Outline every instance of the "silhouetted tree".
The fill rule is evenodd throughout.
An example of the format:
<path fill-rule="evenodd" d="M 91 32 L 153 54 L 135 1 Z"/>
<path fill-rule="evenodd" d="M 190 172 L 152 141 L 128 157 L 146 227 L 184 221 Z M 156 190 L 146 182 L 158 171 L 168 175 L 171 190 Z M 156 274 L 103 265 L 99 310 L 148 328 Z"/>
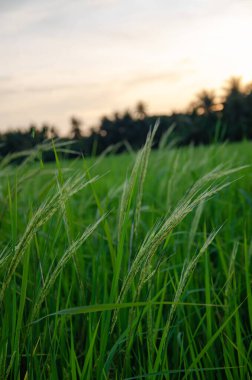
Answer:
<path fill-rule="evenodd" d="M 228 83 L 228 85 L 225 89 L 226 93 L 223 105 L 223 120 L 226 124 L 228 128 L 226 133 L 228 133 L 227 138 L 232 141 L 238 141 L 242 139 L 242 138 L 246 136 L 246 129 L 247 129 L 245 117 L 246 110 L 245 99 L 246 96 L 242 90 L 241 79 L 239 78 L 231 78 Z"/>
<path fill-rule="evenodd" d="M 70 118 L 71 126 L 70 137 L 63 140 L 71 142 L 71 152 L 64 152 L 64 158 L 70 158 L 82 155 L 93 155 L 102 153 L 106 148 L 119 142 L 127 141 L 133 149 L 138 149 L 144 144 L 147 134 L 159 117 L 160 125 L 155 137 L 154 147 L 158 146 L 160 140 L 173 124 L 177 125 L 173 133 L 178 145 L 195 144 L 208 144 L 216 140 L 220 141 L 225 140 L 236 141 L 246 138 L 252 139 L 252 85 L 242 86 L 241 78 L 231 78 L 225 88 L 225 92 L 221 106 L 217 102 L 213 91 L 201 91 L 187 111 L 182 113 L 174 112 L 169 115 L 155 115 L 149 116 L 146 111 L 147 107 L 144 102 L 138 102 L 133 112 L 127 111 L 120 113 L 116 112 L 110 117 L 104 116 L 97 127 L 91 130 L 89 135 L 83 136 L 81 129 L 82 121 L 75 117 Z M 0 157 L 22 150 L 28 150 L 50 138 L 57 138 L 58 134 L 56 129 L 45 122 L 40 128 L 34 124 L 30 125 L 26 130 L 15 130 L 0 134 Z M 48 161 L 55 159 L 53 149 L 43 153 L 43 159 Z M 123 143 L 118 151 L 125 149 Z"/>
<path fill-rule="evenodd" d="M 70 119 L 71 125 L 71 131 L 70 133 L 72 138 L 76 140 L 80 139 L 82 137 L 82 133 L 81 129 L 82 121 L 79 119 L 75 117 L 73 117 Z"/>
<path fill-rule="evenodd" d="M 50 126 L 49 137 L 55 139 L 59 137 L 57 130 L 57 128 L 53 126 L 51 128 Z"/>
<path fill-rule="evenodd" d="M 203 90 L 203 91 L 199 93 L 197 97 L 198 99 L 196 103 L 197 112 L 200 114 L 210 115 L 209 114 L 213 111 L 215 103 L 215 95 L 213 91 L 209 91 Z"/>
<path fill-rule="evenodd" d="M 138 118 L 143 119 L 147 116 L 147 105 L 143 102 L 139 101 L 136 106 L 136 114 Z"/>

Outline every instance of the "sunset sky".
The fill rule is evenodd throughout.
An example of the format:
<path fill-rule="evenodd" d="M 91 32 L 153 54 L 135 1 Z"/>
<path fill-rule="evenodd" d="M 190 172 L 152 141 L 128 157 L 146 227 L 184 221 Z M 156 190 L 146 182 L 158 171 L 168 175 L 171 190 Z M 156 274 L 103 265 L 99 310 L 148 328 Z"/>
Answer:
<path fill-rule="evenodd" d="M 231 76 L 241 76 L 244 83 L 252 81 L 252 52 L 251 48 L 252 26 L 252 0 L 70 0 L 0 0 L 0 129 L 24 127 L 33 122 L 40 126 L 43 121 L 56 125 L 61 133 L 66 133 L 69 128 L 69 118 L 74 115 L 83 119 L 85 127 L 97 124 L 101 116 L 134 107 L 137 101 L 141 100 L 148 104 L 148 113 L 168 113 L 173 110 L 183 110 L 201 89 L 220 89 Z"/>

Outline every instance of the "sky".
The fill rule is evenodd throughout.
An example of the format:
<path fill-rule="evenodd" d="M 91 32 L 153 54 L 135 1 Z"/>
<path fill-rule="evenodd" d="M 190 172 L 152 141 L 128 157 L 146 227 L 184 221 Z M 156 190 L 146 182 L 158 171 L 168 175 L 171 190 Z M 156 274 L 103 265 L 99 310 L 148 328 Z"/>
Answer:
<path fill-rule="evenodd" d="M 244 83 L 252 82 L 251 58 L 252 14 L 252 0 L 72 0 L 0 0 L 0 131 L 25 127 L 35 122 L 38 126 L 45 122 L 56 126 L 61 135 L 67 133 L 70 128 L 69 120 L 73 115 L 83 120 L 84 128 L 98 125 L 102 116 L 133 109 L 138 101 L 146 102 L 149 114 L 166 114 L 172 111 L 184 110 L 202 89 L 221 89 L 230 77 L 236 76 L 241 77 Z"/>

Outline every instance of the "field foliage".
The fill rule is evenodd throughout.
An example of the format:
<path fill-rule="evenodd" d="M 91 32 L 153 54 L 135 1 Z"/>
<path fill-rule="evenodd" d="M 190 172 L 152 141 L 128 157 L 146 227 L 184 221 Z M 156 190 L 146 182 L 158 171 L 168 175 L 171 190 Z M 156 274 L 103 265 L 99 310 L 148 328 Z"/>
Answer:
<path fill-rule="evenodd" d="M 0 163 L 0 285 L 0 379 L 7 379 L 225 379 L 250 379 L 252 375 L 252 296 L 251 291 L 252 217 L 252 146 L 250 142 L 226 145 L 215 144 L 208 147 L 174 149 L 162 141 L 158 150 L 151 151 L 155 131 L 148 136 L 144 149 L 136 153 L 130 150 L 127 154 L 117 155 L 110 154 L 87 160 L 82 157 L 73 161 L 60 160 L 61 145 L 54 144 L 56 164 L 44 164 L 39 151 L 33 151 L 20 166 L 11 165 L 11 156 Z"/>

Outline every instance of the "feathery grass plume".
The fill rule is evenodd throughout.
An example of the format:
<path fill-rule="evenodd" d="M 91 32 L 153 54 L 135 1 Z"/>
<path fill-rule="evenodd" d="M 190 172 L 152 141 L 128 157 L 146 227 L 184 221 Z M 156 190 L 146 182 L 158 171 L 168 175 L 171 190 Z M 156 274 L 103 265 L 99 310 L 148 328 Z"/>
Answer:
<path fill-rule="evenodd" d="M 130 177 L 129 181 L 125 181 L 124 187 L 119 210 L 118 225 L 118 242 L 120 242 L 124 224 L 128 214 L 134 191 L 135 186 L 139 175 L 139 184 L 137 196 L 135 218 L 135 225 L 138 224 L 142 198 L 143 192 L 143 186 L 147 170 L 149 156 L 154 137 L 158 128 L 159 124 L 159 118 L 154 126 L 153 131 L 148 133 L 147 139 L 145 144 L 143 148 L 138 154 Z"/>
<path fill-rule="evenodd" d="M 198 262 L 218 233 L 220 231 L 221 227 L 219 229 L 211 233 L 200 250 L 198 254 L 193 257 L 190 261 L 186 260 L 184 264 L 178 286 L 177 287 L 174 298 L 173 303 L 171 307 L 167 321 L 163 330 L 162 337 L 157 352 L 155 364 L 154 369 L 157 370 L 159 365 L 162 360 L 162 356 L 169 332 L 171 325 L 178 303 L 187 284 L 189 279 L 193 272 Z"/>
<path fill-rule="evenodd" d="M 129 212 L 129 208 L 133 194 L 137 176 L 143 154 L 143 150 L 138 153 L 135 162 L 131 175 L 130 179 L 124 182 L 123 191 L 119 208 L 118 224 L 118 228 L 117 235 L 118 244 L 122 241 L 124 226 L 126 218 Z"/>
<path fill-rule="evenodd" d="M 105 214 L 96 222 L 85 230 L 81 237 L 74 241 L 62 256 L 58 262 L 55 268 L 52 272 L 48 272 L 45 279 L 44 283 L 37 300 L 34 305 L 33 310 L 31 314 L 31 321 L 36 317 L 42 304 L 56 280 L 59 275 L 64 267 L 73 256 L 80 247 L 95 230 L 101 222 L 105 219 L 107 215 Z"/>
<path fill-rule="evenodd" d="M 10 259 L 11 255 L 11 253 L 9 248 L 8 246 L 4 248 L 0 254 L 0 269 L 5 266 L 7 261 Z"/>
<path fill-rule="evenodd" d="M 116 154 L 119 149 L 124 145 L 123 142 L 118 142 L 120 143 L 113 144 L 109 146 L 97 156 L 95 163 L 95 165 L 97 165 L 106 157 L 110 154 Z"/>
<path fill-rule="evenodd" d="M 36 158 L 39 158 L 41 162 L 41 153 L 51 150 L 53 146 L 58 152 L 65 153 L 72 153 L 74 152 L 65 148 L 65 147 L 72 144 L 74 142 L 64 142 L 59 139 L 54 142 L 53 141 L 46 141 L 42 144 L 38 144 L 35 148 L 28 150 L 9 154 L 3 158 L 0 162 L 0 177 L 10 177 L 15 176 L 16 180 L 16 187 L 11 190 L 11 195 L 14 191 L 20 191 L 22 184 L 28 182 L 26 181 L 30 179 L 41 173 L 41 168 L 31 169 L 31 163 L 35 162 Z M 13 169 L 12 163 L 19 158 L 24 160 L 17 166 L 15 166 L 15 172 Z M 6 203 L 1 211 L 3 213 L 7 206 Z M 44 170 L 43 172 L 44 174 L 48 171 Z M 29 172 L 27 169 L 29 166 Z"/>
<path fill-rule="evenodd" d="M 160 120 L 158 119 L 155 124 L 152 132 L 149 132 L 143 151 L 143 154 L 139 170 L 140 171 L 139 176 L 139 182 L 137 192 L 136 201 L 136 205 L 134 219 L 134 232 L 136 235 L 138 227 L 138 226 L 140 219 L 141 208 L 143 193 L 143 189 L 146 176 L 149 159 L 150 154 L 153 141 L 154 138 L 160 123 Z"/>
<path fill-rule="evenodd" d="M 114 271 L 115 265 L 115 256 L 116 256 L 111 229 L 107 220 L 108 219 L 105 219 L 103 224 L 103 228 L 108 242 L 110 256 L 113 269 Z M 105 214 L 104 208 L 100 199 L 93 184 L 91 184 L 91 191 L 99 212 L 101 216 Z M 87 174 L 87 178 L 90 179 L 92 178 L 90 173 L 90 169 L 88 165 L 86 160 L 84 158 L 84 167 Z M 93 167 L 96 165 L 97 161 L 96 162 L 93 166 Z"/>
<path fill-rule="evenodd" d="M 147 139 L 145 144 L 142 150 L 138 154 L 135 161 L 131 174 L 129 181 L 125 181 L 119 209 L 118 224 L 118 231 L 117 235 L 118 243 L 118 248 L 116 260 L 116 270 L 114 274 L 111 294 L 114 295 L 117 291 L 121 265 L 123 254 L 123 246 L 126 233 L 127 229 L 126 227 L 131 205 L 134 194 L 136 191 L 137 182 L 139 187 L 136 201 L 136 205 L 134 218 L 133 225 L 131 229 L 130 244 L 130 248 L 132 248 L 133 235 L 135 230 L 134 226 L 136 221 L 138 224 L 140 213 L 142 194 L 143 196 L 143 186 L 147 170 L 148 160 L 151 149 L 152 143 L 156 132 L 159 125 L 159 121 L 158 119 L 154 126 L 153 131 L 148 133 Z M 129 263 L 131 258 L 129 257 Z"/>
<path fill-rule="evenodd" d="M 118 284 L 120 275 L 122 272 L 122 262 L 124 255 L 124 242 L 126 237 L 129 215 L 132 202 L 134 196 L 138 189 L 138 194 L 136 202 L 137 206 L 136 207 L 137 211 L 135 213 L 134 217 L 138 218 L 140 213 L 142 193 L 143 193 L 143 185 L 147 169 L 148 159 L 151 149 L 152 142 L 160 121 L 157 121 L 152 132 L 149 132 L 145 145 L 141 151 L 137 155 L 129 181 L 125 183 L 119 209 L 117 239 L 117 253 L 113 270 L 113 277 L 110 295 L 110 302 L 113 302 L 118 296 Z M 104 360 L 108 336 L 103 340 L 103 346 L 100 355 L 100 370 L 102 365 L 103 358 Z M 103 327 L 104 329 L 109 330 L 110 326 L 110 316 L 109 314 Z M 131 230 L 130 243 L 132 248 L 132 244 L 134 229 L 131 224 Z M 129 255 L 128 262 L 132 259 Z M 133 224 L 134 226 L 134 219 Z"/>
<path fill-rule="evenodd" d="M 161 150 L 165 149 L 169 146 L 170 147 L 175 145 L 178 141 L 178 139 L 173 139 L 173 140 L 169 142 L 169 138 L 172 134 L 173 133 L 176 126 L 176 123 L 172 123 L 167 130 L 162 135 L 160 139 L 158 147 L 160 151 Z"/>
<path fill-rule="evenodd" d="M 53 195 L 44 202 L 37 210 L 28 224 L 24 233 L 16 247 L 5 276 L 0 293 L 0 306 L 2 304 L 5 292 L 17 267 L 23 256 L 33 237 L 39 228 L 49 220 L 55 213 L 58 210 L 62 207 L 68 198 L 69 198 L 84 188 L 91 183 L 97 180 L 98 177 L 95 177 L 87 182 L 85 175 L 77 175 L 72 177 L 68 179 L 62 187 Z"/>
<path fill-rule="evenodd" d="M 219 182 L 217 180 L 246 168 L 248 166 L 242 166 L 237 168 L 224 170 L 220 170 L 220 167 L 216 168 L 212 171 L 198 180 L 187 192 L 178 205 L 169 217 L 163 221 L 159 221 L 149 234 L 147 235 L 140 248 L 123 283 L 118 299 L 118 303 L 123 301 L 136 275 L 140 272 L 140 278 L 137 289 L 137 293 L 139 295 L 146 277 L 145 270 L 149 263 L 152 259 L 160 245 L 179 223 L 197 206 L 201 203 L 211 198 L 217 193 L 231 184 L 234 181 L 228 181 L 227 183 Z M 115 312 L 113 320 L 112 329 L 114 328 L 117 316 L 117 312 Z M 212 184 L 208 185 L 210 181 L 217 184 Z"/>
<path fill-rule="evenodd" d="M 170 315 L 167 322 L 163 332 L 161 341 L 160 345 L 165 344 L 166 340 L 173 317 L 180 298 L 189 278 L 190 275 L 193 271 L 198 261 L 202 255 L 206 250 L 213 240 L 219 231 L 220 227 L 217 231 L 212 233 L 206 241 L 200 251 L 198 255 L 195 256 L 189 261 L 187 256 L 184 263 L 183 268 L 178 286 L 175 295 L 170 312 Z M 134 301 L 139 297 L 142 288 L 145 282 L 149 280 L 148 269 L 146 265 L 140 274 L 140 278 L 139 283 L 137 287 L 135 296 L 134 297 Z M 128 342 L 128 346 L 126 352 L 126 357 L 129 353 L 130 345 L 131 338 L 133 334 L 133 327 L 132 326 L 129 334 Z M 129 318 L 129 325 L 133 326 L 134 312 L 131 308 Z M 158 350 L 157 359 L 162 352 L 163 348 L 162 346 L 162 350 Z M 152 275 L 157 271 L 153 271 L 151 275 Z M 156 364 L 155 362 L 155 370 L 156 368 Z M 167 328 L 167 333 L 165 332 Z"/>
<path fill-rule="evenodd" d="M 203 211 L 204 205 L 204 203 L 200 203 L 196 209 L 196 210 L 192 223 L 189 235 L 188 242 L 188 254 L 189 256 L 192 247 L 199 224 L 200 219 Z"/>
<path fill-rule="evenodd" d="M 51 141 L 47 141 L 42 144 L 38 144 L 35 148 L 18 152 L 7 154 L 0 162 L 0 170 L 4 169 L 17 159 L 24 159 L 22 163 L 19 165 L 18 170 L 21 170 L 24 166 L 33 161 L 38 157 L 44 152 L 49 151 L 52 149 L 52 143 Z M 71 141 L 60 141 L 59 139 L 54 142 L 54 146 L 58 149 L 57 150 L 63 153 L 64 152 L 69 153 L 73 151 L 69 150 L 63 148 L 70 145 L 74 143 Z"/>

